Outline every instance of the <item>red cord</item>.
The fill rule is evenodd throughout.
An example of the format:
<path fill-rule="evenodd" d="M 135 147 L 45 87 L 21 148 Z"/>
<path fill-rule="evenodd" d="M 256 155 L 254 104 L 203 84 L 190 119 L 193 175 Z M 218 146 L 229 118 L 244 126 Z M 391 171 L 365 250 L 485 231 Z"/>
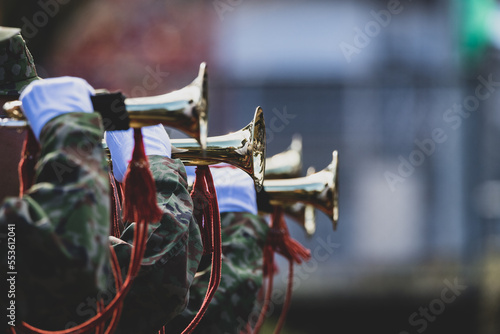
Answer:
<path fill-rule="evenodd" d="M 111 220 L 110 235 L 115 236 L 113 237 L 119 238 L 123 230 L 123 223 L 121 217 L 121 202 L 119 193 L 121 190 L 115 179 L 111 170 L 109 170 L 108 175 L 110 186 L 111 213 Z"/>
<path fill-rule="evenodd" d="M 35 176 L 35 166 L 37 162 L 37 157 L 40 151 L 40 146 L 31 128 L 29 126 L 26 132 L 26 136 L 24 141 L 21 155 L 21 159 L 18 165 L 18 170 L 20 187 L 20 191 L 19 196 L 22 197 L 27 190 L 33 185 Z"/>
<path fill-rule="evenodd" d="M 196 170 L 196 178 L 191 196 L 193 197 L 195 206 L 194 215 L 202 230 L 202 239 L 204 239 L 204 252 L 212 252 L 212 257 L 211 274 L 206 294 L 203 302 L 197 314 L 181 334 L 187 334 L 192 333 L 201 320 L 207 309 L 220 283 L 222 260 L 221 262 L 222 253 L 221 230 L 220 216 L 218 206 L 215 188 L 210 170 L 207 166 L 198 166 Z"/>
<path fill-rule="evenodd" d="M 268 311 L 269 303 L 271 299 L 272 290 L 273 286 L 273 281 L 274 273 L 271 273 L 268 277 L 268 283 L 264 300 L 264 304 L 263 305 L 256 324 L 254 328 L 253 333 L 259 333 L 260 330 L 264 322 L 267 311 Z M 274 252 L 272 252 L 271 255 L 268 255 L 268 260 L 267 264 L 271 266 L 274 266 Z"/>
<path fill-rule="evenodd" d="M 285 322 L 287 313 L 290 305 L 291 303 L 291 299 L 293 288 L 294 265 L 292 260 L 289 260 L 289 273 L 288 278 L 287 291 L 281 314 L 275 329 L 274 334 L 280 333 L 281 330 Z"/>
<path fill-rule="evenodd" d="M 264 303 L 253 333 L 258 333 L 264 321 L 268 309 L 272 291 L 273 283 L 273 277 L 277 270 L 274 261 L 274 253 L 278 253 L 289 260 L 289 270 L 287 290 L 283 307 L 279 320 L 274 332 L 276 334 L 280 332 L 284 324 L 291 300 L 291 296 L 293 289 L 293 268 L 294 262 L 300 264 L 303 260 L 308 261 L 311 257 L 310 251 L 304 247 L 290 236 L 284 216 L 283 209 L 275 205 L 271 220 L 271 224 L 264 249 L 264 262 L 263 267 L 264 277 L 268 276 L 268 285 L 265 298 Z"/>

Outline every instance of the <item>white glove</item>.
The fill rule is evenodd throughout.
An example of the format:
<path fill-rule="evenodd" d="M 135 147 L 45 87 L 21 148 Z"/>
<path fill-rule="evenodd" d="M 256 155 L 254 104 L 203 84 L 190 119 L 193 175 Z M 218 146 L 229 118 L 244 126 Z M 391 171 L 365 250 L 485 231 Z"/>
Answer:
<path fill-rule="evenodd" d="M 39 139 L 40 133 L 45 124 L 52 119 L 63 114 L 71 112 L 86 112 L 90 113 L 94 111 L 90 96 L 94 94 L 94 90 L 84 79 L 73 77 L 59 77 L 33 81 L 23 90 L 20 96 L 20 101 L 22 102 L 23 112 L 27 119 L 37 139 Z"/>
<path fill-rule="evenodd" d="M 220 164 L 216 167 L 210 168 L 215 187 L 216 188 L 217 198 L 220 213 L 227 212 L 249 212 L 257 215 L 257 209 L 256 194 L 254 182 L 250 176 L 239 168 L 234 168 L 227 164 Z M 192 166 L 186 166 L 186 170 L 189 184 L 193 184 L 195 177 L 195 171 L 196 167 Z M 227 166 L 222 168 L 220 166 Z"/>
<path fill-rule="evenodd" d="M 110 151 L 113 167 L 113 173 L 116 180 L 122 182 L 129 163 L 132 157 L 133 150 L 135 145 L 134 140 L 133 129 L 121 131 L 106 131 L 105 138 L 107 145 Z M 153 126 L 143 127 L 142 130 L 143 141 L 146 155 L 159 155 L 171 158 L 171 148 L 170 139 L 163 125 L 159 124 Z"/>

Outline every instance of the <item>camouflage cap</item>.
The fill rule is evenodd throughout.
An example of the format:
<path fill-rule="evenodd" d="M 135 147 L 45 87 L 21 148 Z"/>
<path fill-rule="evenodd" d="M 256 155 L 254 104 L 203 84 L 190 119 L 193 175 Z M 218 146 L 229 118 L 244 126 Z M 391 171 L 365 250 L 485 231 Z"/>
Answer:
<path fill-rule="evenodd" d="M 25 41 L 21 35 L 21 30 L 18 28 L 0 27 L 0 95 L 19 95 L 22 89 L 32 81 L 40 79 L 37 75 L 33 58 L 26 45 Z"/>

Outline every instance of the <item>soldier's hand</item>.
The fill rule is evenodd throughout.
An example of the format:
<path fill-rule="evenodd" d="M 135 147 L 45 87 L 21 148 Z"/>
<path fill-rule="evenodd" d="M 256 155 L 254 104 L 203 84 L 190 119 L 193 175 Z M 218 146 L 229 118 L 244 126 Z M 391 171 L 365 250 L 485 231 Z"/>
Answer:
<path fill-rule="evenodd" d="M 129 162 L 131 159 L 134 146 L 133 129 L 122 131 L 106 131 L 105 138 L 107 145 L 110 151 L 113 167 L 113 173 L 117 181 L 122 182 Z M 146 155 L 158 155 L 167 157 L 171 157 L 171 149 L 170 138 L 163 125 L 159 124 L 158 125 L 145 127 L 142 128 L 143 141 Z"/>
<path fill-rule="evenodd" d="M 221 163 L 210 168 L 216 191 L 219 208 L 219 213 L 228 212 L 249 212 L 257 215 L 257 204 L 255 186 L 253 179 L 245 172 L 240 169 L 225 163 Z M 188 183 L 193 183 L 195 178 L 195 171 L 196 167 L 192 166 L 185 166 L 188 179 Z"/>
<path fill-rule="evenodd" d="M 94 95 L 94 90 L 84 79 L 73 77 L 59 77 L 33 81 L 22 91 L 20 98 L 23 107 L 23 111 L 37 139 L 39 139 L 40 133 L 43 127 L 47 122 L 56 117 L 69 112 L 93 112 L 93 107 L 89 96 Z"/>

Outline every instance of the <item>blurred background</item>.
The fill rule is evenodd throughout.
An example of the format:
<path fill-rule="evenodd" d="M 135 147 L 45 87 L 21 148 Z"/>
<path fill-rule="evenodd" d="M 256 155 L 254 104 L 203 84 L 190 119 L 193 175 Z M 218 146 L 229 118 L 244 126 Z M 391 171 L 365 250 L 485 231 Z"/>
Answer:
<path fill-rule="evenodd" d="M 313 252 L 311 261 L 295 268 L 294 293 L 284 333 L 500 333 L 500 149 L 500 52 L 500 2 L 492 0 L 402 0 L 258 1 L 254 0 L 172 1 L 97 0 L 81 1 L 59 0 L 22 1 L 0 1 L 0 25 L 21 28 L 42 77 L 70 75 L 86 78 L 93 87 L 120 90 L 128 96 L 158 95 L 183 87 L 195 78 L 201 61 L 209 63 L 209 135 L 219 135 L 240 129 L 250 122 L 256 107 L 261 105 L 265 114 L 269 156 L 285 150 L 294 134 L 302 134 L 304 170 L 311 165 L 320 171 L 331 162 L 333 149 L 339 152 L 340 221 L 336 232 L 326 216 L 317 211 L 317 232 L 309 238 L 298 224 L 289 220 L 290 234 Z M 275 291 L 286 289 L 287 263 L 281 260 Z M 267 322 L 268 329 L 279 315 L 282 304 L 278 299 Z"/>

